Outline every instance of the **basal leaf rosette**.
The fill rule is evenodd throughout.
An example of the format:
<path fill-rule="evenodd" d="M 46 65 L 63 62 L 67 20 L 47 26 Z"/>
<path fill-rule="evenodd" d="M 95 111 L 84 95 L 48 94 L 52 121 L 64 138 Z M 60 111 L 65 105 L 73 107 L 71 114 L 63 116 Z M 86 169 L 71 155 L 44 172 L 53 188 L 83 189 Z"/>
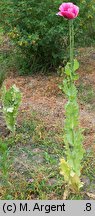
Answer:
<path fill-rule="evenodd" d="M 61 160 L 60 158 L 60 165 L 59 163 L 60 169 L 60 174 L 64 176 L 64 181 L 68 184 L 70 189 L 75 193 L 79 192 L 80 188 L 83 187 L 83 184 L 80 179 L 80 175 L 79 177 L 73 170 L 68 163 L 68 161 L 67 163 L 63 157 Z"/>

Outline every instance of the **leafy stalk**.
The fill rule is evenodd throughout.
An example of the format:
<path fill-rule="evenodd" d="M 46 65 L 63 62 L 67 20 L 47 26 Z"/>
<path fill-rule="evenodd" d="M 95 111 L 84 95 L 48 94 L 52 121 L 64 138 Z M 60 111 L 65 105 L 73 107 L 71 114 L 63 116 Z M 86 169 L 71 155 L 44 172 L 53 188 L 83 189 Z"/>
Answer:
<path fill-rule="evenodd" d="M 79 68 L 79 64 L 77 60 L 75 59 L 74 58 L 74 31 L 73 20 L 69 20 L 69 24 L 70 44 L 70 60 L 65 67 L 65 71 L 66 77 L 63 82 L 63 84 L 61 87 L 62 91 L 65 93 L 67 100 L 67 102 L 65 106 L 65 113 L 66 117 L 64 127 L 64 137 L 65 149 L 66 161 L 64 158 L 60 160 L 60 167 L 61 173 L 64 177 L 64 179 L 67 184 L 74 192 L 78 192 L 80 188 L 83 185 L 80 179 L 81 171 L 82 167 L 81 166 L 81 162 L 83 158 L 84 150 L 83 146 L 82 145 L 83 139 L 82 130 L 79 126 L 79 108 L 77 100 L 77 90 L 75 84 L 75 80 L 79 79 L 78 78 L 78 74 L 76 74 L 76 70 Z"/>
<path fill-rule="evenodd" d="M 18 88 L 14 85 L 8 90 L 7 91 L 5 86 L 3 86 L 2 93 L 2 97 L 3 111 L 6 123 L 7 126 L 10 131 L 14 134 L 15 134 L 16 118 L 18 113 L 18 109 L 21 102 L 21 94 Z"/>

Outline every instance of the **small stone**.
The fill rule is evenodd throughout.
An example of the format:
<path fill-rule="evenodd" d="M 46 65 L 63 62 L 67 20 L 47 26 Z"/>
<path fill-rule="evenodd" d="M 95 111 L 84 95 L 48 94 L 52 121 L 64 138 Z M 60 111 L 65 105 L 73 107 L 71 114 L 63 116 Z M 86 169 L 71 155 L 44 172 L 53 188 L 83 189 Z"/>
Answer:
<path fill-rule="evenodd" d="M 83 184 L 84 182 L 84 187 L 86 187 L 90 185 L 90 180 L 87 176 L 83 176 L 82 179 Z"/>

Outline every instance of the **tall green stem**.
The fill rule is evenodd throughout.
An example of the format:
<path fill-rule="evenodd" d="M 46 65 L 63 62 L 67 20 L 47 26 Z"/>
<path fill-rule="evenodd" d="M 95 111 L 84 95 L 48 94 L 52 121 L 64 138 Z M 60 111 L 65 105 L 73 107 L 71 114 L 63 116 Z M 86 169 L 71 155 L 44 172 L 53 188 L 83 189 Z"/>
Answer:
<path fill-rule="evenodd" d="M 71 82 L 72 80 L 73 73 L 74 71 L 73 72 L 74 67 L 73 69 L 74 65 L 74 30 L 73 19 L 71 20 L 69 20 L 69 27 L 70 41 L 70 57 L 71 71 Z"/>
<path fill-rule="evenodd" d="M 72 86 L 73 80 L 74 66 L 74 30 L 73 19 L 69 20 L 69 27 L 70 41 L 70 64 L 71 70 L 70 83 Z M 75 141 L 74 138 L 74 128 L 72 128 L 72 132 L 73 144 L 73 146 Z"/>

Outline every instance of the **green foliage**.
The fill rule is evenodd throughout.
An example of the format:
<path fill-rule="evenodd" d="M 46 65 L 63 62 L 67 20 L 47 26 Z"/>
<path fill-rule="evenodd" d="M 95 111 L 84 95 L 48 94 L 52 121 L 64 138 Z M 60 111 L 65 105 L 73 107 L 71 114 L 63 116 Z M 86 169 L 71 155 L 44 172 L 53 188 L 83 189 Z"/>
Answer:
<path fill-rule="evenodd" d="M 9 37 L 12 39 L 17 48 L 17 53 L 19 53 L 18 60 L 18 66 L 20 70 L 20 73 L 24 74 L 27 73 L 31 73 L 35 71 L 44 70 L 55 68 L 61 63 L 66 56 L 66 53 L 62 50 L 66 50 L 68 41 L 66 34 L 66 22 L 62 23 L 62 18 L 60 21 L 56 15 L 58 6 L 59 6 L 60 2 L 57 0 L 58 1 L 54 1 L 46 0 L 44 3 L 44 0 L 36 0 L 38 1 L 32 0 L 22 0 L 24 1 L 16 0 L 8 0 L 8 2 L 7 3 L 3 2 L 3 6 L 1 5 L 4 9 L 5 12 L 6 10 L 6 17 L 2 11 L 4 18 L 4 19 L 1 18 L 5 31 L 8 32 Z M 6 5 L 6 7 L 4 7 L 4 5 Z"/>
<path fill-rule="evenodd" d="M 76 58 L 75 60 L 74 58 L 73 72 L 73 78 L 72 76 L 71 63 L 69 62 L 68 61 L 65 67 L 65 73 L 66 75 L 71 77 L 71 79 L 76 80 L 79 78 L 78 74 L 75 73 L 76 71 L 79 67 L 79 63 Z"/>
<path fill-rule="evenodd" d="M 63 87 L 62 89 L 66 95 L 66 96 L 68 100 L 67 104 L 65 106 L 65 114 L 66 116 L 64 128 L 64 138 L 65 148 L 66 162 L 63 158 L 60 163 L 61 175 L 63 172 L 64 178 L 64 179 L 74 191 L 78 191 L 82 185 L 79 178 L 81 174 L 81 161 L 83 158 L 84 150 L 82 144 L 83 140 L 82 129 L 79 128 L 79 107 L 77 101 L 77 90 L 74 84 L 75 83 L 70 83 L 66 78 L 63 83 Z M 66 168 L 66 170 L 63 169 Z"/>
<path fill-rule="evenodd" d="M 0 1 L 0 21 L 5 31 L 13 41 L 16 46 L 17 50 L 17 66 L 21 74 L 25 74 L 34 72 L 45 71 L 49 69 L 56 69 L 59 65 L 63 65 L 67 61 L 68 57 L 68 38 L 67 36 L 68 28 L 66 20 L 64 18 L 64 23 L 62 17 L 59 18 L 56 14 L 58 10 L 59 5 L 62 4 L 60 0 L 53 1 L 47 0 L 44 3 L 44 0 L 21 0 L 23 1 L 17 0 L 6 0 L 8 1 L 2 0 L 4 1 Z M 78 0 L 72 3 L 79 5 L 80 11 L 79 15 L 77 18 L 77 23 L 75 20 L 75 27 L 76 45 L 80 45 L 80 36 L 81 38 L 81 45 L 90 45 L 95 42 L 94 38 L 95 32 L 95 4 L 94 0 L 88 1 L 90 0 Z M 68 2 L 69 0 L 65 1 Z"/>
<path fill-rule="evenodd" d="M 21 102 L 21 94 L 18 88 L 14 85 L 8 90 L 7 91 L 5 86 L 3 86 L 2 96 L 3 110 L 3 111 L 5 118 L 8 129 L 13 133 L 15 132 L 16 118 L 18 113 L 18 109 Z"/>
<path fill-rule="evenodd" d="M 95 45 L 95 35 L 94 37 L 95 33 L 95 1 L 93 0 L 80 0 L 80 4 L 78 0 L 74 2 L 77 4 L 79 4 L 80 8 L 79 26 L 80 37 L 78 39 L 76 36 L 76 40 L 77 38 L 79 45 L 80 43 L 80 42 L 84 44 L 84 45 L 88 45 L 88 46 L 94 42 Z M 81 36 L 81 41 L 79 41 L 80 39 Z"/>

